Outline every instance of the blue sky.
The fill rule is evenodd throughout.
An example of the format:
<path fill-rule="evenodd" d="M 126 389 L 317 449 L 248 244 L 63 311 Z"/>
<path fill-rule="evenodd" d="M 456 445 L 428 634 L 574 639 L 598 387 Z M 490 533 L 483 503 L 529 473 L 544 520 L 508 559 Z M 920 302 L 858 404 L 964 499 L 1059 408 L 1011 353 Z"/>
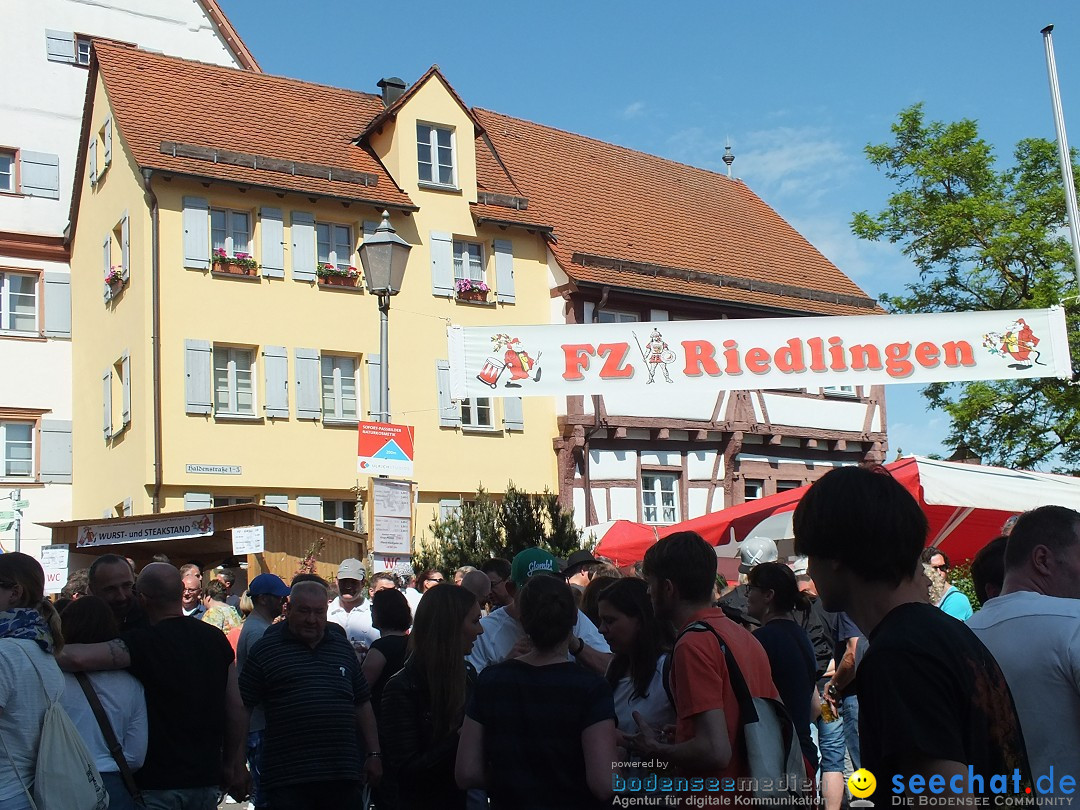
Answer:
<path fill-rule="evenodd" d="M 856 241 L 849 231 L 852 211 L 882 209 L 891 188 L 864 158 L 863 146 L 888 140 L 890 126 L 901 109 L 921 100 L 930 119 L 949 121 L 973 117 L 1003 163 L 1009 161 L 1014 144 L 1023 137 L 1054 137 L 1041 29 L 1052 22 L 1066 120 L 1074 147 L 1080 145 L 1080 4 L 1072 0 L 906 0 L 902 2 L 759 0 L 665 3 L 548 0 L 544 3 L 407 0 L 396 3 L 363 3 L 340 0 L 218 0 L 265 71 L 374 93 L 380 77 L 397 75 L 411 83 L 435 62 L 466 102 L 720 172 L 726 141 L 736 156 L 733 171 L 871 295 L 898 291 L 915 276 L 911 265 L 894 246 Z M 941 445 L 948 419 L 927 409 L 915 385 L 892 385 L 887 392 L 891 453 L 951 453 Z"/>

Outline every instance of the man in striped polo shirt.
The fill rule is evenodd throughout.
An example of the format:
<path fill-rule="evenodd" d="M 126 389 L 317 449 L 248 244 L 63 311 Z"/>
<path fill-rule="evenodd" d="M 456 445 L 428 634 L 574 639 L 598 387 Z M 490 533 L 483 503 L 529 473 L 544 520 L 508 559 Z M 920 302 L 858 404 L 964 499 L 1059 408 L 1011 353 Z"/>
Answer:
<path fill-rule="evenodd" d="M 358 797 L 361 779 L 376 785 L 382 776 L 381 755 L 369 688 L 360 670 L 354 651 L 341 627 L 327 623 L 327 590 L 317 582 L 300 582 L 291 588 L 286 621 L 273 625 L 251 649 L 240 677 L 240 692 L 249 714 L 256 705 L 264 706 L 266 725 L 261 773 L 265 797 L 269 810 L 335 807 L 351 807 Z M 366 748 L 360 748 L 361 735 Z"/>

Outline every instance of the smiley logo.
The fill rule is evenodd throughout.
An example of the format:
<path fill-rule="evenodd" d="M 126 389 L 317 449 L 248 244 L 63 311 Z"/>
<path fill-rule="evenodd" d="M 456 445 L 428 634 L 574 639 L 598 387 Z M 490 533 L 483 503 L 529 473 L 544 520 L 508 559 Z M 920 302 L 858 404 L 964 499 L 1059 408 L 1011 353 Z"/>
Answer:
<path fill-rule="evenodd" d="M 866 798 L 873 794 L 876 788 L 876 778 L 870 771 L 864 768 L 861 768 L 852 773 L 847 782 L 848 788 L 852 795 L 858 798 Z"/>

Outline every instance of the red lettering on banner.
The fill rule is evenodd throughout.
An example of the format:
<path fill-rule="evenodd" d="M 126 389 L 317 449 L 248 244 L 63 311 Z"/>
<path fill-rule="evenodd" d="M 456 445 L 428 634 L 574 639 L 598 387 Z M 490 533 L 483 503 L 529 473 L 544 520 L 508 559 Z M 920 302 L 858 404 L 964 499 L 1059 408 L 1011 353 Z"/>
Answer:
<path fill-rule="evenodd" d="M 774 356 L 773 361 L 776 369 L 783 373 L 800 373 L 806 370 L 803 356 L 802 341 L 796 337 L 788 340 L 784 347 L 777 350 Z"/>
<path fill-rule="evenodd" d="M 914 366 L 908 359 L 911 349 L 911 343 L 892 343 L 885 346 L 886 361 L 886 373 L 895 378 L 906 378 L 914 372 Z"/>
<path fill-rule="evenodd" d="M 829 352 L 831 359 L 830 369 L 834 371 L 843 371 L 847 370 L 846 359 L 844 355 L 843 342 L 841 338 L 837 336 L 833 336 L 829 340 L 830 347 Z"/>
<path fill-rule="evenodd" d="M 928 342 L 923 342 L 918 345 L 915 350 L 915 357 L 917 362 L 925 368 L 935 368 L 939 363 L 939 349 L 935 344 Z"/>
<path fill-rule="evenodd" d="M 878 347 L 871 344 L 864 345 L 858 344 L 849 348 L 850 358 L 850 368 L 854 371 L 859 371 L 868 369 L 875 370 L 881 370 L 883 367 L 880 354 Z"/>
<path fill-rule="evenodd" d="M 827 371 L 824 358 L 824 342 L 822 338 L 815 337 L 807 340 L 807 344 L 811 350 L 811 359 L 810 370 L 816 372 L 823 372 Z"/>
<path fill-rule="evenodd" d="M 737 341 L 732 340 L 727 340 L 722 344 L 724 348 L 723 354 L 726 360 L 726 364 L 725 373 L 732 376 L 742 375 L 742 370 L 740 364 Z"/>
<path fill-rule="evenodd" d="M 629 343 L 622 342 L 599 344 L 597 348 L 597 356 L 606 358 L 599 375 L 601 379 L 623 379 L 632 377 L 634 373 L 633 367 L 623 365 L 629 350 Z"/>
<path fill-rule="evenodd" d="M 588 370 L 590 364 L 589 357 L 595 355 L 595 350 L 591 344 L 564 344 L 562 347 L 565 359 L 565 370 L 562 376 L 567 381 L 579 381 L 585 379 L 582 370 Z"/>
<path fill-rule="evenodd" d="M 684 375 L 691 377 L 697 377 L 704 373 L 710 376 L 720 376 L 721 372 L 719 366 L 714 359 L 715 348 L 711 342 L 703 340 L 691 340 L 680 343 L 684 347 L 685 361 Z"/>
<path fill-rule="evenodd" d="M 768 351 L 762 348 L 752 348 L 746 352 L 746 366 L 749 371 L 754 374 L 764 374 L 770 372 L 770 355 Z"/>
<path fill-rule="evenodd" d="M 972 346 L 966 341 L 950 341 L 943 344 L 943 350 L 945 354 L 945 365 L 951 368 L 960 365 L 969 367 L 976 365 L 973 354 Z"/>

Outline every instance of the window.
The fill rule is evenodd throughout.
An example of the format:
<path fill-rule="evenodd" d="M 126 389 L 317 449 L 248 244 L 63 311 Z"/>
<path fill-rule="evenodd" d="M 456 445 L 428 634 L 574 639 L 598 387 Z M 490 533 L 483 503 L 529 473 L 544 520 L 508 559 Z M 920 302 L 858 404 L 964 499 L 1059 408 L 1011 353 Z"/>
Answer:
<path fill-rule="evenodd" d="M 215 408 L 217 414 L 255 416 L 254 390 L 253 350 L 248 349 L 214 346 L 213 351 Z"/>
<path fill-rule="evenodd" d="M 454 145 L 453 130 L 422 124 L 417 124 L 417 133 L 418 172 L 420 182 L 452 187 L 456 187 L 454 160 Z"/>
<path fill-rule="evenodd" d="M 641 321 L 638 313 L 604 309 L 598 312 L 597 319 L 597 323 L 628 323 Z"/>
<path fill-rule="evenodd" d="M 332 501 L 324 500 L 322 504 L 323 508 L 323 522 L 350 531 L 356 531 L 356 501 Z"/>
<path fill-rule="evenodd" d="M 678 476 L 673 474 L 657 474 L 642 474 L 642 502 L 644 522 L 648 524 L 670 525 L 678 522 Z"/>
<path fill-rule="evenodd" d="M 229 506 L 254 503 L 254 498 L 250 497 L 213 496 L 213 507 Z"/>
<path fill-rule="evenodd" d="M 459 240 L 455 240 L 453 244 L 454 256 L 454 274 L 455 280 L 468 279 L 476 281 L 484 281 L 483 254 L 482 245 Z"/>
<path fill-rule="evenodd" d="M 760 479 L 744 479 L 744 501 L 756 500 L 763 497 L 764 481 Z"/>
<path fill-rule="evenodd" d="M 0 423 L 0 449 L 2 453 L 0 475 L 4 478 L 32 478 L 34 474 L 33 468 L 34 434 L 35 424 L 31 422 L 6 421 Z"/>
<path fill-rule="evenodd" d="M 12 150 L 0 150 L 0 192 L 8 192 L 13 193 L 17 191 L 15 170 L 16 172 L 17 158 L 16 153 Z"/>
<path fill-rule="evenodd" d="M 357 363 L 355 357 L 324 355 L 321 358 L 322 391 L 322 411 L 324 419 L 355 420 L 359 418 L 357 391 Z"/>
<path fill-rule="evenodd" d="M 87 67 L 90 63 L 91 47 L 91 42 L 90 38 L 82 36 L 76 36 L 76 64 Z"/>
<path fill-rule="evenodd" d="M 790 480 L 778 480 L 776 487 L 778 493 L 796 489 L 802 486 L 802 482 Z"/>
<path fill-rule="evenodd" d="M 347 269 L 351 266 L 352 252 L 352 243 L 351 230 L 349 226 L 321 223 L 316 223 L 317 259 L 320 264 L 324 263 L 334 265 L 340 269 Z"/>
<path fill-rule="evenodd" d="M 251 241 L 250 214 L 246 212 L 218 209 L 211 209 L 211 238 L 213 251 L 224 250 L 227 255 L 235 257 L 239 253 L 251 255 Z"/>
<path fill-rule="evenodd" d="M 846 385 L 842 386 L 829 386 L 822 388 L 823 395 L 832 396 L 853 397 L 857 396 L 856 388 L 852 385 Z"/>
<path fill-rule="evenodd" d="M 478 428 L 489 429 L 493 428 L 493 407 L 491 398 L 481 397 L 479 398 L 471 398 L 462 400 L 460 405 L 462 426 L 466 428 Z"/>
<path fill-rule="evenodd" d="M 0 272 L 0 332 L 17 332 L 38 333 L 38 311 L 37 288 L 38 278 L 37 274 L 5 273 Z"/>

